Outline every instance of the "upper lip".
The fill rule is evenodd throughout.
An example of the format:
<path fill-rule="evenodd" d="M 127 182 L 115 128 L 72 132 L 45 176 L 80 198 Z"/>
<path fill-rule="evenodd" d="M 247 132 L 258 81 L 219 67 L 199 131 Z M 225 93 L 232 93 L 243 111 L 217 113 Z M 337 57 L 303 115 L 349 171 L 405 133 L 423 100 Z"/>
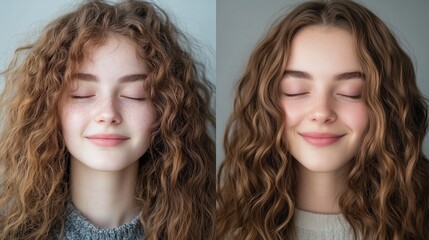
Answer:
<path fill-rule="evenodd" d="M 340 134 L 325 132 L 303 132 L 299 134 L 305 137 L 316 138 L 338 138 L 343 136 L 346 134 Z"/>
<path fill-rule="evenodd" d="M 115 139 L 126 140 L 130 138 L 122 135 L 116 134 L 93 134 L 95 135 L 90 135 L 85 138 L 94 139 Z"/>

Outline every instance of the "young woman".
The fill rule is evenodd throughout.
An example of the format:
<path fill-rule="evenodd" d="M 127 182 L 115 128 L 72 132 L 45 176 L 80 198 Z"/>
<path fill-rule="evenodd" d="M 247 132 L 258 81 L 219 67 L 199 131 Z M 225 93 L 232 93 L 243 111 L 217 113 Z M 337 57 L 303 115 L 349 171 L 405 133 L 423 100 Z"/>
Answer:
<path fill-rule="evenodd" d="M 48 25 L 38 40 L 31 45 L 18 49 L 14 60 L 5 73 L 6 85 L 0 99 L 2 126 L 0 145 L 1 180 L 0 195 L 0 239 L 214 239 L 214 145 L 207 128 L 215 121 L 209 108 L 210 86 L 191 55 L 185 38 L 168 19 L 165 13 L 149 2 L 126 1 L 112 5 L 99 1 L 90 1 Z"/>
<path fill-rule="evenodd" d="M 260 42 L 252 54 L 246 69 L 239 82 L 233 112 L 228 123 L 225 135 L 225 159 L 220 168 L 218 186 L 216 235 L 221 239 L 429 239 L 429 181 L 429 162 L 422 152 L 422 143 L 428 126 L 427 103 L 417 89 L 414 70 L 411 60 L 401 48 L 393 35 L 380 19 L 363 6 L 350 1 L 304 2 L 277 22 Z"/>

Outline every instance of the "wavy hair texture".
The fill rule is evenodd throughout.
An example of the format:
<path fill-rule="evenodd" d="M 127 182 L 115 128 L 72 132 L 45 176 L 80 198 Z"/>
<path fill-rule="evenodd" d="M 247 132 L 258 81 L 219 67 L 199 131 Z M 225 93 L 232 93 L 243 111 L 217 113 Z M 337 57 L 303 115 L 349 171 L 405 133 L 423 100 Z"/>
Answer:
<path fill-rule="evenodd" d="M 110 34 L 118 34 L 126 37 L 137 44 L 139 53 L 149 67 L 147 82 L 148 93 L 157 115 L 157 121 L 148 152 L 140 159 L 139 173 L 136 195 L 141 205 L 141 220 L 145 233 L 144 239 L 214 239 L 215 184 L 214 143 L 208 132 L 214 124 L 214 117 L 209 104 L 212 87 L 203 74 L 204 68 L 193 59 L 190 42 L 169 20 L 166 14 L 152 3 L 131 0 L 111 5 L 102 1 L 88 1 L 72 12 L 64 15 L 47 26 L 38 40 L 32 44 L 17 50 L 13 62 L 4 73 L 6 81 L 5 89 L 0 98 L 2 132 L 0 142 L 1 183 L 0 190 L 0 239 L 54 239 L 55 229 L 63 231 L 67 200 L 70 201 L 69 171 L 70 156 L 63 140 L 58 117 L 58 102 L 67 85 L 71 82 L 71 74 L 95 48 L 102 45 Z"/>
<path fill-rule="evenodd" d="M 291 239 L 296 238 L 293 225 L 295 202 L 296 168 L 294 159 L 287 150 L 288 145 L 284 132 L 284 113 L 280 107 L 278 87 L 294 36 L 303 28 L 313 25 L 323 25 L 339 27 L 350 31 L 354 37 L 359 60 L 366 76 L 363 94 L 369 113 L 369 127 L 360 149 L 351 163 L 346 178 L 347 188 L 341 195 L 339 200 L 341 211 L 352 227 L 355 237 L 359 235 L 366 239 L 429 239 L 429 180 L 429 162 L 422 152 L 422 144 L 428 125 L 427 100 L 422 96 L 417 87 L 412 62 L 384 23 L 368 9 L 351 1 L 334 1 L 303 3 L 275 23 L 253 52 L 246 69 L 238 84 L 233 112 L 228 122 L 224 139 L 225 157 L 218 175 L 216 222 L 216 232 L 218 239 Z"/>

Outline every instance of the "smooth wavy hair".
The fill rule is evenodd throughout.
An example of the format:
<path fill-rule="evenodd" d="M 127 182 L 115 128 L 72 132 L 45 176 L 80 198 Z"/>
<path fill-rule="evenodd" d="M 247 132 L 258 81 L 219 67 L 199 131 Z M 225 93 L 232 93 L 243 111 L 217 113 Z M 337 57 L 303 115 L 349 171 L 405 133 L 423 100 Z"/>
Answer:
<path fill-rule="evenodd" d="M 64 15 L 47 26 L 38 40 L 32 44 L 18 49 L 10 66 L 5 72 L 6 85 L 0 99 L 2 129 L 0 143 L 1 182 L 0 191 L 0 239 L 49 239 L 58 237 L 56 229 L 63 231 L 67 203 L 70 199 L 69 172 L 70 155 L 65 146 L 60 128 L 58 106 L 61 96 L 71 81 L 71 74 L 96 47 L 101 46 L 110 34 L 119 34 L 136 43 L 139 53 L 149 67 L 149 74 L 146 82 L 149 96 L 157 115 L 157 121 L 148 152 L 140 160 L 138 183 L 136 187 L 136 195 L 141 205 L 140 219 L 145 231 L 144 239 L 214 239 L 215 183 L 214 144 L 209 133 L 214 126 L 214 117 L 209 104 L 212 87 L 205 77 L 202 65 L 197 63 L 192 56 L 192 45 L 185 35 L 176 28 L 164 12 L 152 3 L 137 1 L 125 1 L 111 5 L 102 1 L 87 1 L 72 12 Z"/>
<path fill-rule="evenodd" d="M 360 149 L 352 160 L 346 176 L 346 188 L 339 200 L 341 211 L 351 226 L 355 237 L 361 236 L 365 239 L 429 239 L 429 162 L 422 152 L 422 143 L 428 127 L 427 101 L 418 90 L 412 62 L 384 23 L 368 9 L 351 1 L 325 1 L 303 3 L 275 23 L 253 51 L 245 71 L 238 84 L 233 112 L 228 122 L 224 139 L 225 157 L 218 175 L 216 222 L 217 239 L 295 239 L 294 212 L 296 204 L 295 190 L 297 173 L 294 159 L 288 151 L 284 125 L 285 115 L 280 106 L 278 89 L 291 47 L 292 40 L 299 31 L 308 26 L 318 25 L 340 27 L 352 33 L 359 60 L 366 77 L 363 93 L 369 114 L 369 127 Z"/>

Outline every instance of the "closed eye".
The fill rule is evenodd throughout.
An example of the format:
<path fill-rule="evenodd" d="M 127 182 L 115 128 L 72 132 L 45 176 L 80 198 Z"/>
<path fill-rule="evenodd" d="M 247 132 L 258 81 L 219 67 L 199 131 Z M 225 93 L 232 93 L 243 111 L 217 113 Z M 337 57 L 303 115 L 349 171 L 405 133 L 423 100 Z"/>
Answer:
<path fill-rule="evenodd" d="M 360 99 L 361 97 L 361 95 L 352 95 L 338 94 L 340 96 L 352 99 Z"/>
<path fill-rule="evenodd" d="M 140 98 L 132 97 L 122 96 L 125 98 L 138 101 L 143 101 L 147 99 L 143 97 Z"/>
<path fill-rule="evenodd" d="M 70 96 L 74 99 L 83 99 L 92 97 L 95 95 L 88 95 L 82 96 L 78 95 L 80 96 L 76 95 L 75 95 Z"/>
<path fill-rule="evenodd" d="M 301 93 L 293 93 L 295 94 L 284 93 L 285 96 L 290 97 L 294 97 L 301 96 L 309 93 L 307 92 L 303 92 Z"/>

